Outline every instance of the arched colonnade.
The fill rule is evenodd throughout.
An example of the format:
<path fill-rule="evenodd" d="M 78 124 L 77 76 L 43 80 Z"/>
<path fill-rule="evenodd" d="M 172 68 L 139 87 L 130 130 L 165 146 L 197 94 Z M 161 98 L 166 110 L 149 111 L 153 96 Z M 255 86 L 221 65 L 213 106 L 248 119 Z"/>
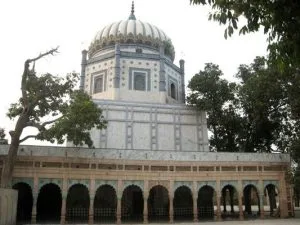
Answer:
<path fill-rule="evenodd" d="M 67 185 L 62 181 L 45 179 L 39 182 L 37 194 L 35 194 L 33 182 L 19 181 L 14 183 L 13 188 L 19 191 L 17 218 L 18 221 L 23 222 L 42 223 L 46 222 L 57 223 L 76 223 L 143 222 L 145 223 L 159 221 L 180 221 L 221 220 L 228 217 L 239 219 L 260 217 L 261 218 L 268 215 L 274 216 L 278 213 L 279 197 L 278 185 L 276 181 L 263 181 L 263 185 L 260 189 L 257 181 L 243 181 L 242 185 L 236 181 L 220 181 L 219 185 L 214 181 L 188 182 L 180 181 L 160 183 L 161 182 L 125 181 L 109 181 L 95 180 L 92 186 L 88 180 L 70 180 Z M 269 210 L 265 209 L 267 204 Z"/>

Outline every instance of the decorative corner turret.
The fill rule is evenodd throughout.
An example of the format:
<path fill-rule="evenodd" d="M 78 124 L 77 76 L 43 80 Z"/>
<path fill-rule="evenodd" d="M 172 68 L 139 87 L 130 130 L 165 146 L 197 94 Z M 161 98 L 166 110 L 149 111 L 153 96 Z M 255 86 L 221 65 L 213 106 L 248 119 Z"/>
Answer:
<path fill-rule="evenodd" d="M 80 82 L 80 87 L 79 85 L 80 90 L 84 90 L 85 73 L 85 69 L 87 64 L 87 55 L 88 51 L 87 50 L 83 50 L 82 53 L 81 69 Z"/>
<path fill-rule="evenodd" d="M 166 84 L 165 71 L 164 54 L 164 46 L 162 43 L 159 47 L 159 53 L 160 63 L 159 80 L 159 91 L 164 92 L 166 91 Z"/>
<path fill-rule="evenodd" d="M 185 102 L 185 68 L 184 66 L 185 62 L 182 58 L 179 62 L 180 66 L 181 77 L 182 91 L 182 98 L 184 104 Z"/>
<path fill-rule="evenodd" d="M 120 45 L 121 44 L 117 43 L 115 45 L 115 75 L 113 79 L 114 80 L 113 85 L 114 88 L 120 88 Z"/>

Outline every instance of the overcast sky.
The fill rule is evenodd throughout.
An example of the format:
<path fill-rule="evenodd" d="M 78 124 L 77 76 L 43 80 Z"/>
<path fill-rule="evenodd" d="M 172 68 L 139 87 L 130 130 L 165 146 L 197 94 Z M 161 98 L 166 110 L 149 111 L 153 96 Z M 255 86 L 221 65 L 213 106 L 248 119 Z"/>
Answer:
<path fill-rule="evenodd" d="M 72 71 L 80 72 L 81 50 L 87 49 L 96 32 L 111 22 L 127 19 L 131 9 L 131 0 L 25 0 L 0 1 L 0 55 L 1 71 L 0 94 L 0 127 L 4 127 L 8 131 L 13 129 L 15 121 L 11 121 L 5 116 L 11 102 L 16 102 L 20 95 L 20 82 L 24 61 L 28 58 L 36 57 L 40 53 L 60 45 L 58 56 L 48 57 L 38 62 L 36 68 L 37 73 L 50 72 L 56 75 L 63 75 Z M 175 61 L 176 66 L 181 58 L 185 60 L 186 85 L 194 74 L 203 68 L 205 63 L 212 62 L 219 65 L 227 79 L 233 79 L 239 64 L 250 64 L 256 55 L 266 55 L 266 37 L 261 33 L 252 34 L 244 36 L 235 35 L 227 40 L 223 37 L 225 27 L 221 26 L 217 22 L 208 21 L 209 7 L 190 5 L 189 0 L 135 0 L 135 15 L 137 19 L 155 25 L 166 33 L 172 39 L 176 54 Z M 28 141 L 23 144 L 41 144 L 33 141 Z"/>

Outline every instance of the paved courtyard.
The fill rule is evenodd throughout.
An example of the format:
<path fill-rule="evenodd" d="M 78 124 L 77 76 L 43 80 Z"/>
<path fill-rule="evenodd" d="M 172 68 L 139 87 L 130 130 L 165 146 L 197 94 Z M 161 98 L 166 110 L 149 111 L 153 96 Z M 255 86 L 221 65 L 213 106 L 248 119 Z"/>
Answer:
<path fill-rule="evenodd" d="M 300 218 L 295 218 L 297 219 L 281 219 L 263 220 L 257 220 L 239 221 L 231 221 L 213 222 L 207 222 L 189 223 L 174 223 L 174 225 L 179 224 L 186 225 L 184 224 L 197 225 L 229 225 L 233 224 L 233 225 L 237 224 L 242 225 L 251 225 L 249 224 L 262 225 L 299 225 L 300 223 Z M 153 225 L 155 225 L 154 223 Z M 157 223 L 156 225 L 158 225 Z"/>
<path fill-rule="evenodd" d="M 171 225 L 254 225 L 299 225 L 300 223 L 300 208 L 296 208 L 295 213 L 295 218 L 283 219 L 269 219 L 261 220 L 259 219 L 242 221 L 236 220 L 238 221 L 221 221 L 215 222 L 217 221 L 201 222 L 194 223 L 192 222 L 188 222 L 174 223 Z M 149 223 L 149 225 L 166 225 L 171 223 Z M 142 223 L 141 224 L 131 223 L 130 223 L 123 223 L 126 225 L 146 225 Z M 112 225 L 110 224 L 100 224 L 103 225 Z M 84 224 L 79 224 L 82 225 L 86 225 Z M 72 224 L 75 225 L 77 224 Z M 96 225 L 98 224 L 93 224 Z"/>
<path fill-rule="evenodd" d="M 171 225 L 254 225 L 252 224 L 259 225 L 299 225 L 300 223 L 300 218 L 296 218 L 292 219 L 278 219 L 258 220 L 238 221 L 231 221 L 211 222 L 206 222 L 190 223 L 186 222 L 178 223 L 174 223 Z M 166 225 L 171 223 L 150 223 L 150 225 Z M 145 224 L 140 224 L 132 223 L 134 224 L 128 223 L 123 223 L 126 225 L 143 225 Z M 106 224 L 100 224 L 102 225 L 106 225 Z M 79 224 L 82 225 L 86 225 L 84 224 Z M 111 225 L 112 224 L 108 224 L 107 225 Z"/>

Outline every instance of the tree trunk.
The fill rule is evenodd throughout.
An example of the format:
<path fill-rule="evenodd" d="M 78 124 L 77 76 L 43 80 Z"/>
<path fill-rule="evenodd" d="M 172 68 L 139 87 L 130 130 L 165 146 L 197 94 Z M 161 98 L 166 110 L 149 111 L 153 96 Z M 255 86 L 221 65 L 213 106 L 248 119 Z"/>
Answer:
<path fill-rule="evenodd" d="M 24 114 L 21 114 L 17 122 L 15 127 L 15 131 L 11 132 L 10 131 L 11 137 L 11 145 L 10 143 L 8 154 L 5 160 L 3 167 L 2 175 L 1 180 L 1 187 L 4 188 L 9 188 L 11 187 L 12 177 L 14 167 L 20 142 L 20 137 L 25 126 L 28 120 L 28 115 Z"/>

